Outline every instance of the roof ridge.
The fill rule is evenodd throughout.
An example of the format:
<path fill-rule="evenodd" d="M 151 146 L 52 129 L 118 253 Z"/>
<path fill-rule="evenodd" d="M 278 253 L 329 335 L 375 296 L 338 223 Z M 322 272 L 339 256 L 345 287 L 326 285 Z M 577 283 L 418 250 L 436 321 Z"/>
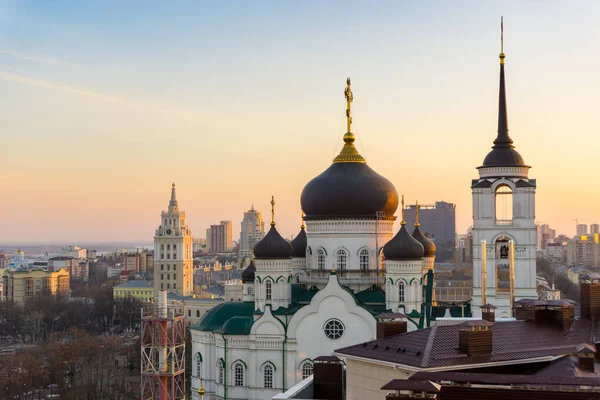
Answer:
<path fill-rule="evenodd" d="M 425 368 L 426 367 L 427 367 L 433 346 L 433 344 L 437 331 L 438 326 L 436 323 L 431 329 L 428 338 L 427 344 L 425 348 L 421 362 L 421 367 Z"/>

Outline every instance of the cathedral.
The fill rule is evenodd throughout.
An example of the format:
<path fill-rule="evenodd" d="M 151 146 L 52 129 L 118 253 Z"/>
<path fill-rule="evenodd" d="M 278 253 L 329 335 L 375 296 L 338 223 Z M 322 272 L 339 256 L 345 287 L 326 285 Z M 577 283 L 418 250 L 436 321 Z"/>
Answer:
<path fill-rule="evenodd" d="M 343 148 L 327 169 L 307 183 L 301 194 L 303 223 L 297 236 L 291 241 L 285 240 L 277 230 L 274 198 L 272 204 L 271 226 L 265 237 L 253 246 L 253 261 L 242 273 L 243 301 L 222 303 L 209 311 L 199 323 L 190 327 L 192 352 L 191 383 L 193 398 L 199 400 L 198 389 L 206 398 L 265 399 L 287 390 L 312 374 L 314 358 L 332 354 L 337 349 L 373 340 L 378 336 L 378 318 L 397 318 L 406 322 L 408 331 L 431 327 L 442 316 L 462 317 L 481 316 L 480 306 L 497 311 L 499 317 L 509 317 L 514 299 L 536 297 L 535 276 L 535 180 L 527 178 L 529 168 L 516 150 L 508 133 L 504 68 L 504 52 L 500 56 L 500 82 L 498 134 L 491 151 L 478 169 L 480 177 L 472 181 L 474 231 L 474 265 L 473 314 L 470 301 L 457 311 L 453 305 L 436 303 L 434 292 L 434 261 L 437 247 L 419 230 L 418 215 L 414 226 L 406 226 L 404 219 L 404 202 L 390 181 L 373 170 L 355 147 L 351 111 L 353 97 L 349 78 L 345 89 L 347 130 L 343 137 Z M 393 227 L 400 203 L 400 229 L 394 234 Z"/>

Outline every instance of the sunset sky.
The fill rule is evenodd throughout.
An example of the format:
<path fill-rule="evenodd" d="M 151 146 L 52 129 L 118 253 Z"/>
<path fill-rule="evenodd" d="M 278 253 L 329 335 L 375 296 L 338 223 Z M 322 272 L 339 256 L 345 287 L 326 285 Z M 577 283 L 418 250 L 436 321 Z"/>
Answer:
<path fill-rule="evenodd" d="M 507 92 L 510 133 L 537 183 L 537 220 L 567 234 L 575 234 L 575 217 L 583 223 L 600 223 L 598 159 L 600 148 L 600 27 L 600 1 L 511 1 L 493 2 L 471 1 L 359 1 L 293 1 L 234 2 L 0 1 L 0 227 L 0 245 L 36 242 L 150 241 L 169 200 L 171 182 L 177 183 L 179 203 L 196 238 L 205 236 L 206 227 L 221 220 L 232 220 L 237 241 L 243 212 L 253 204 L 269 219 L 270 197 L 275 194 L 277 226 L 286 238 L 297 232 L 300 225 L 300 194 L 305 183 L 328 167 L 343 144 L 345 102 L 343 92 L 347 75 L 352 77 L 354 125 L 358 148 L 372 168 L 392 181 L 409 202 L 432 203 L 439 199 L 457 204 L 457 231 L 462 234 L 471 224 L 471 182 L 496 136 L 500 15 L 504 15 Z"/>

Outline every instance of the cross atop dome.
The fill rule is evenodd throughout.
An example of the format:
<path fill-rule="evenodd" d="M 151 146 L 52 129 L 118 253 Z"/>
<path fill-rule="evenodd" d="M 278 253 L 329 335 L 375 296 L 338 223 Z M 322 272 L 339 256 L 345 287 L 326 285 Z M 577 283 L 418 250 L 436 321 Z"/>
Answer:
<path fill-rule="evenodd" d="M 347 84 L 344 92 L 347 108 L 346 107 L 347 130 L 343 138 L 345 143 L 340 153 L 333 161 L 333 163 L 366 163 L 366 160 L 358 152 L 355 146 L 354 147 L 355 136 L 351 131 L 352 118 L 351 113 L 351 104 L 353 100 L 353 94 L 351 88 L 351 83 L 350 78 L 347 78 Z"/>

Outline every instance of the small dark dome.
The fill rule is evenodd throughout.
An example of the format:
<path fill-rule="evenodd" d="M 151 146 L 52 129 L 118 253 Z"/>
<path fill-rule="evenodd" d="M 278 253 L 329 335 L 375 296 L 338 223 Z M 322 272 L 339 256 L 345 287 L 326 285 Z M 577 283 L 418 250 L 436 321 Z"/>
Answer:
<path fill-rule="evenodd" d="M 422 233 L 418 226 L 416 226 L 411 236 L 416 239 L 423 246 L 424 250 L 424 257 L 431 257 L 435 256 L 436 248 L 435 244 Z"/>
<path fill-rule="evenodd" d="M 254 283 L 255 279 L 255 273 L 256 269 L 254 263 L 254 261 L 251 261 L 249 265 L 242 271 L 241 276 L 242 283 Z"/>
<path fill-rule="evenodd" d="M 253 249 L 254 255 L 256 259 L 280 259 L 291 258 L 293 250 L 292 245 L 279 234 L 274 225 L 272 225 L 269 231 L 264 238 L 255 244 Z"/>
<path fill-rule="evenodd" d="M 495 147 L 487 155 L 484 160 L 482 167 L 512 166 L 526 166 L 524 161 L 522 157 L 512 146 L 506 147 Z"/>
<path fill-rule="evenodd" d="M 302 225 L 301 230 L 295 238 L 291 242 L 293 249 L 292 257 L 297 258 L 306 258 L 307 238 L 305 229 Z"/>
<path fill-rule="evenodd" d="M 386 243 L 383 249 L 384 256 L 386 260 L 414 260 L 421 259 L 424 254 L 424 249 L 422 244 L 410 235 L 410 234 L 406 229 L 403 224 L 398 232 L 390 241 Z"/>
<path fill-rule="evenodd" d="M 365 163 L 355 162 L 341 162 L 333 164 L 321 174 L 311 180 L 304 188 L 301 195 L 301 204 L 307 219 L 329 217 L 342 218 L 365 217 L 375 219 L 377 211 L 385 211 L 385 217 L 392 217 L 398 208 L 398 194 L 393 184 L 387 179 L 377 173 Z"/>

